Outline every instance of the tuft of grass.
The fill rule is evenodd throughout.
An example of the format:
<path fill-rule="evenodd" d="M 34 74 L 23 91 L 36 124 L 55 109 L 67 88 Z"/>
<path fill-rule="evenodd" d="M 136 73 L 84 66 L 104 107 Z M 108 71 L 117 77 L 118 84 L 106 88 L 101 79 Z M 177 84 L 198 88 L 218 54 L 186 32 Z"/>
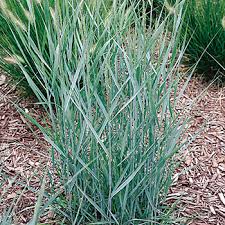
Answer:
<path fill-rule="evenodd" d="M 190 40 L 189 44 L 186 51 L 188 58 L 188 62 L 191 66 L 200 59 L 197 68 L 198 72 L 204 73 L 206 77 L 212 79 L 219 70 L 223 75 L 225 71 L 225 27 L 224 23 L 225 13 L 225 0 L 190 0 L 186 2 L 186 15 L 184 20 L 185 26 L 186 31 L 183 32 L 186 33 L 186 38 Z"/>
<path fill-rule="evenodd" d="M 34 16 L 34 8 L 43 13 L 42 18 L 33 20 L 42 28 L 42 35 L 39 40 L 38 26 L 34 26 L 31 30 L 32 22 L 28 21 L 24 28 L 16 23 L 11 23 L 11 18 L 3 17 L 10 24 L 11 40 L 6 38 L 8 45 L 2 49 L 11 49 L 11 55 L 18 55 L 22 58 L 17 63 L 20 72 L 25 78 L 36 97 L 46 111 L 50 125 L 44 127 L 31 117 L 25 114 L 28 119 L 39 127 L 52 147 L 52 165 L 57 172 L 58 180 L 57 184 L 52 180 L 52 195 L 47 203 L 41 208 L 39 201 L 36 210 L 38 216 L 50 204 L 66 224 L 172 224 L 171 211 L 163 206 L 169 188 L 172 181 L 172 173 L 175 166 L 172 157 L 180 147 L 178 142 L 183 130 L 184 124 L 176 115 L 175 108 L 178 99 L 172 100 L 171 96 L 176 96 L 179 78 L 178 69 L 184 50 L 184 46 L 180 46 L 179 38 L 181 27 L 183 1 L 174 8 L 174 13 L 169 15 L 162 21 L 161 18 L 150 24 L 146 30 L 146 16 L 139 16 L 136 12 L 136 7 L 132 4 L 128 7 L 128 1 L 114 0 L 105 12 L 106 5 L 104 0 L 92 1 L 74 0 L 62 1 L 54 0 L 51 7 L 48 0 L 43 0 L 37 3 L 27 0 L 26 5 L 31 4 L 29 13 Z M 173 25 L 172 32 L 168 32 L 167 27 Z M 9 45 L 15 46 L 15 52 Z M 35 221 L 39 220 L 36 215 Z"/>
<path fill-rule="evenodd" d="M 31 2 L 24 0 L 18 2 L 17 0 L 2 0 L 0 3 L 0 53 L 1 60 L 0 63 L 0 67 L 10 74 L 13 79 L 26 89 L 29 94 L 31 90 L 23 74 L 18 65 L 20 63 L 26 66 L 27 70 L 31 76 L 35 81 L 37 85 L 41 86 L 39 80 L 38 71 L 36 70 L 35 63 L 29 56 L 29 49 L 23 44 L 28 42 L 28 36 L 24 36 L 24 40 L 20 39 L 18 32 L 22 32 L 29 33 L 30 37 L 35 44 L 37 48 L 37 50 L 43 52 L 43 64 L 47 67 L 50 62 L 47 35 L 45 32 L 46 27 L 44 26 L 49 26 L 48 20 L 53 20 L 49 10 L 45 12 L 43 7 L 41 3 L 44 1 L 35 0 Z M 53 6 L 54 1 L 50 0 L 49 1 L 45 1 L 45 3 L 49 8 Z M 27 63 L 22 59 L 27 58 Z M 20 48 L 24 49 L 22 53 Z"/>

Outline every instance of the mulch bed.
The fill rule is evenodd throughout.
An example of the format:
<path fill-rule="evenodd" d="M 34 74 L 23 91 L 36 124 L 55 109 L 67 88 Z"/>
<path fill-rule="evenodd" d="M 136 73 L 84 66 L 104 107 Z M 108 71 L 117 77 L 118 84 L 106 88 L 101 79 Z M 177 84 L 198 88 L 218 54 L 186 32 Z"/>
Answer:
<path fill-rule="evenodd" d="M 180 199 L 178 206 L 179 217 L 187 217 L 185 224 L 194 225 L 225 225 L 225 87 L 220 87 L 215 84 L 208 84 L 200 77 L 193 77 L 188 86 L 181 102 L 181 109 L 189 108 L 189 113 L 191 117 L 190 127 L 186 135 L 191 139 L 194 137 L 194 141 L 180 154 L 181 163 L 174 176 L 175 181 L 171 189 L 170 199 Z"/>
<path fill-rule="evenodd" d="M 50 158 L 46 144 L 40 132 L 34 127 L 32 132 L 23 116 L 17 112 L 14 102 L 27 112 L 29 112 L 37 120 L 41 121 L 44 114 L 42 110 L 37 105 L 33 104 L 34 99 L 28 99 L 20 98 L 18 92 L 15 87 L 7 82 L 6 75 L 0 73 L 0 144 L 0 215 L 11 206 L 13 206 L 13 218 L 14 224 L 27 224 L 31 218 L 38 193 L 45 169 L 47 166 Z"/>
<path fill-rule="evenodd" d="M 179 217 L 183 216 L 189 219 L 183 224 L 196 225 L 225 225 L 225 120 L 225 87 L 219 87 L 216 85 L 207 86 L 200 77 L 194 77 L 190 82 L 181 103 L 180 110 L 185 108 L 190 108 L 189 112 L 192 117 L 191 121 L 191 125 L 186 135 L 190 140 L 203 125 L 205 129 L 198 134 L 196 138 L 187 149 L 182 151 L 180 157 L 181 163 L 174 176 L 174 183 L 169 194 L 168 199 L 172 202 L 179 199 L 178 208 Z M 42 110 L 36 105 L 32 103 L 33 99 L 19 99 L 16 89 L 7 83 L 0 80 L 0 165 L 0 172 L 5 175 L 0 176 L 0 184 L 3 183 L 3 187 L 0 186 L 0 200 L 3 198 L 0 204 L 0 214 L 8 207 L 17 196 L 21 197 L 15 207 L 14 216 L 15 224 L 25 224 L 30 220 L 34 207 L 43 172 L 49 163 L 49 154 L 47 150 L 45 141 L 39 131 L 33 127 L 34 133 L 29 129 L 24 119 L 16 110 L 12 102 L 16 102 L 23 108 L 29 111 L 37 120 L 41 120 L 43 116 Z M 201 93 L 201 98 L 192 106 L 194 101 Z M 32 190 L 27 189 L 28 185 Z"/>

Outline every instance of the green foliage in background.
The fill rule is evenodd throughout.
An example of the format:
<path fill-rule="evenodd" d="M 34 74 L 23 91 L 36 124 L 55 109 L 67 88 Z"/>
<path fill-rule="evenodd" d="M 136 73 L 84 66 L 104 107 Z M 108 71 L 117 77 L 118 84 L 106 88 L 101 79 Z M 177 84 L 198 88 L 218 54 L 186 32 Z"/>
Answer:
<path fill-rule="evenodd" d="M 184 33 L 188 36 L 184 37 L 190 42 L 187 48 L 186 52 L 188 56 L 189 64 L 192 65 L 200 59 L 200 61 L 197 66 L 198 72 L 203 72 L 209 78 L 213 78 L 219 70 L 223 75 L 225 71 L 225 0 L 190 0 L 186 2 L 186 15 L 184 21 Z"/>
<path fill-rule="evenodd" d="M 4 0 L 0 2 L 0 55 L 1 59 L 0 63 L 0 67 L 10 74 L 15 81 L 20 83 L 20 86 L 24 87 L 29 95 L 31 90 L 25 78 L 23 73 L 17 64 L 21 63 L 26 67 L 38 87 L 42 89 L 43 85 L 39 79 L 42 75 L 36 76 L 40 72 L 36 69 L 35 62 L 32 58 L 29 58 L 29 50 L 25 45 L 28 41 L 28 36 L 24 37 L 25 39 L 21 40 L 19 36 L 18 32 L 29 32 L 29 36 L 37 47 L 36 51 L 41 51 L 43 54 L 42 62 L 44 67 L 48 70 L 49 66 L 52 62 L 52 56 L 49 47 L 51 43 L 49 43 L 47 29 L 53 29 L 49 26 L 56 25 L 55 17 L 61 18 L 57 21 L 61 26 L 64 22 L 64 17 L 70 13 L 65 11 L 64 2 L 62 1 L 48 0 L 49 1 L 35 0 L 30 2 L 26 0 L 19 1 L 15 0 Z M 108 0 L 103 3 L 101 9 L 101 15 L 106 18 L 109 15 L 112 4 L 112 0 Z M 91 8 L 95 7 L 98 2 L 94 0 L 87 1 Z M 56 10 L 59 15 L 54 15 Z M 25 57 L 29 60 L 25 62 L 24 59 Z M 14 41 L 16 37 L 18 43 Z M 21 48 L 24 51 L 21 53 Z"/>
<path fill-rule="evenodd" d="M 177 92 L 179 78 L 178 69 L 184 50 L 179 41 L 182 17 L 182 3 L 176 6 L 170 14 L 164 19 L 157 19 L 146 27 L 146 14 L 138 15 L 134 4 L 129 5 L 127 1 L 114 0 L 107 11 L 104 0 L 93 1 L 71 0 L 65 1 L 55 0 L 49 5 L 49 0 L 33 1 L 26 0 L 26 11 L 32 19 L 20 25 L 21 20 L 18 15 L 19 22 L 9 15 L 2 15 L 2 20 L 9 24 L 6 29 L 0 27 L 5 36 L 0 38 L 5 40 L 2 52 L 16 59 L 17 71 L 24 77 L 46 112 L 48 123 L 44 127 L 28 114 L 23 112 L 26 117 L 40 129 L 51 146 L 52 154 L 52 164 L 57 176 L 57 182 L 50 176 L 52 193 L 48 193 L 49 200 L 41 205 L 43 190 L 36 205 L 36 212 L 32 222 L 36 223 L 40 214 L 51 205 L 53 209 L 65 224 L 120 224 L 172 224 L 171 209 L 165 207 L 164 203 L 172 180 L 172 174 L 175 167 L 172 157 L 180 147 L 178 143 L 185 125 L 182 120 L 177 118 L 175 107 L 182 93 Z M 6 69 L 12 66 L 4 55 L 2 62 Z M 173 102 L 171 96 L 178 96 Z M 167 28 L 172 25 L 171 33 Z M 9 31 L 10 38 L 6 37 Z M 10 74 L 15 75 L 12 69 Z"/>
<path fill-rule="evenodd" d="M 49 47 L 50 45 L 46 29 L 52 29 L 50 26 L 55 23 L 54 9 L 57 8 L 57 15 L 60 19 L 59 23 L 62 25 L 64 17 L 70 13 L 65 11 L 64 2 L 60 0 L 55 6 L 54 0 L 35 0 L 31 2 L 24 0 L 18 2 L 17 0 L 2 0 L 0 4 L 0 58 L 1 56 L 0 66 L 6 71 L 18 82 L 20 82 L 20 86 L 24 86 L 27 92 L 31 90 L 22 72 L 18 67 L 18 63 L 22 63 L 23 65 L 27 65 L 27 70 L 29 70 L 29 74 L 35 79 L 35 83 L 40 87 L 43 87 L 37 75 L 40 72 L 36 69 L 35 62 L 32 58 L 29 58 L 29 49 L 22 42 L 28 42 L 27 37 L 22 41 L 18 38 L 18 34 L 16 30 L 20 29 L 25 32 L 29 31 L 30 37 L 39 51 L 43 52 L 43 65 L 47 69 L 52 62 L 52 58 Z M 147 1 L 139 0 L 135 2 L 131 1 L 125 1 L 127 10 L 131 5 L 135 10 L 138 16 L 145 18 L 148 24 L 152 23 L 151 19 L 157 15 L 160 14 L 164 0 Z M 101 3 L 102 7 L 100 12 L 103 20 L 107 20 L 111 15 L 111 10 L 113 6 L 113 0 L 108 0 Z M 96 0 L 85 1 L 90 5 L 90 9 L 98 7 L 98 1 Z M 25 55 L 29 62 L 24 62 L 23 59 Z M 23 50 L 23 56 L 22 53 L 18 46 L 20 46 Z M 13 40 L 17 38 L 19 43 L 17 43 Z M 46 10 L 47 7 L 51 10 Z"/>
<path fill-rule="evenodd" d="M 18 64 L 19 62 L 25 64 L 23 60 L 24 56 L 28 59 L 28 63 L 26 61 L 27 69 L 33 78 L 38 72 L 34 67 L 35 62 L 29 58 L 29 51 L 23 43 L 29 40 L 20 40 L 17 32 L 16 31 L 17 29 L 23 32 L 27 32 L 29 29 L 29 34 L 33 41 L 44 54 L 43 56 L 45 60 L 49 59 L 49 49 L 45 47 L 48 45 L 47 35 L 45 31 L 45 27 L 50 25 L 47 21 L 52 18 L 49 10 L 45 12 L 39 1 L 34 1 L 33 5 L 25 1 L 8 0 L 4 0 L 0 2 L 0 55 L 1 59 L 0 66 L 6 71 L 18 82 L 25 87 L 28 88 L 27 83 L 21 70 L 19 69 Z M 45 1 L 49 8 L 52 4 L 52 1 Z M 19 49 L 19 45 L 23 50 L 23 56 L 21 53 L 21 49 Z M 47 23 L 43 22 L 44 18 L 46 18 Z M 16 37 L 19 43 L 14 42 Z M 38 83 L 38 79 L 36 79 L 36 83 Z M 50 62 L 46 61 L 48 65 Z"/>

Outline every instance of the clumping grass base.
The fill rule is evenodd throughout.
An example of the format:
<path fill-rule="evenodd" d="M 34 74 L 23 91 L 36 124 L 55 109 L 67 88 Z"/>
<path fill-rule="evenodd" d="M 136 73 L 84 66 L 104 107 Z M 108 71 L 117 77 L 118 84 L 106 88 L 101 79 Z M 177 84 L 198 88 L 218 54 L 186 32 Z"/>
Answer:
<path fill-rule="evenodd" d="M 181 96 L 177 88 L 179 78 L 178 69 L 185 47 L 180 45 L 179 38 L 181 27 L 183 2 L 177 5 L 164 20 L 153 19 L 146 30 L 146 14 L 139 15 L 134 4 L 128 5 L 128 1 L 113 0 L 111 5 L 102 0 L 79 1 L 75 0 L 62 1 L 56 0 L 29 1 L 23 0 L 18 10 L 23 11 L 23 16 L 12 10 L 15 6 L 11 2 L 1 1 L 1 7 L 8 9 L 1 12 L 0 23 L 8 25 L 2 29 L 3 37 L 1 65 L 9 70 L 12 76 L 18 74 L 24 78 L 46 112 L 50 126 L 43 126 L 28 114 L 20 110 L 24 115 L 42 131 L 51 146 L 53 167 L 57 172 L 59 183 L 55 184 L 50 175 L 52 192 L 46 193 L 49 198 L 44 204 L 41 200 L 44 195 L 44 185 L 42 186 L 31 225 L 36 224 L 42 212 L 51 206 L 65 224 L 168 224 L 172 224 L 171 210 L 163 206 L 172 178 L 172 173 L 175 166 L 171 158 L 180 147 L 178 141 L 182 133 L 184 125 L 176 116 L 175 107 L 179 97 L 175 101 L 171 101 L 171 96 Z M 172 25 L 170 36 L 167 28 Z"/>

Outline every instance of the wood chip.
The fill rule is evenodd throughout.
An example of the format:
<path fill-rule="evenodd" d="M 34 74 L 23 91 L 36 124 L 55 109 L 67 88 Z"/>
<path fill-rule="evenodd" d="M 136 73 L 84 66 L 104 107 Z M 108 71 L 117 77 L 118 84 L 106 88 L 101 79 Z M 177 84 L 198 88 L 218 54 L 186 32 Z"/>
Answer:
<path fill-rule="evenodd" d="M 219 87 L 219 86 L 205 83 L 203 78 L 198 75 L 191 79 L 184 94 L 178 105 L 179 112 L 188 114 L 192 116 L 187 132 L 183 139 L 190 139 L 195 136 L 196 132 L 202 130 L 188 147 L 188 148 L 181 152 L 181 156 L 177 157 L 178 161 L 181 162 L 179 167 L 174 174 L 180 173 L 179 178 L 174 186 L 171 187 L 171 193 L 178 193 L 185 190 L 188 194 L 180 197 L 180 201 L 178 203 L 178 216 L 189 218 L 189 222 L 184 224 L 197 225 L 203 224 L 206 225 L 225 225 L 225 154 L 225 106 L 225 85 Z M 186 79 L 186 77 L 181 83 L 181 88 Z M 197 97 L 199 100 L 193 105 Z"/>
<path fill-rule="evenodd" d="M 2 74 L 1 76 L 0 74 L 0 85 L 3 85 L 6 81 L 6 76 Z"/>
<path fill-rule="evenodd" d="M 218 193 L 220 199 L 225 206 L 225 199 L 223 193 Z"/>
<path fill-rule="evenodd" d="M 209 207 L 211 212 L 215 215 L 216 215 L 216 212 L 213 206 L 210 205 Z"/>

